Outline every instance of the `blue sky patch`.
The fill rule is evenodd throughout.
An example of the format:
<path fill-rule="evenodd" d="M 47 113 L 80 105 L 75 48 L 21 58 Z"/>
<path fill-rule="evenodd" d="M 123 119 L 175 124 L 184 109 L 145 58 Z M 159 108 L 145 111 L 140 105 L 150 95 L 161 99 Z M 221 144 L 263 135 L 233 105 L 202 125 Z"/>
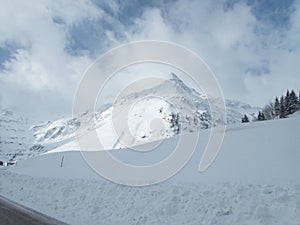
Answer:
<path fill-rule="evenodd" d="M 4 65 L 3 64 L 8 60 L 11 58 L 11 50 L 7 48 L 4 48 L 0 47 L 0 70 L 3 70 L 4 69 Z"/>

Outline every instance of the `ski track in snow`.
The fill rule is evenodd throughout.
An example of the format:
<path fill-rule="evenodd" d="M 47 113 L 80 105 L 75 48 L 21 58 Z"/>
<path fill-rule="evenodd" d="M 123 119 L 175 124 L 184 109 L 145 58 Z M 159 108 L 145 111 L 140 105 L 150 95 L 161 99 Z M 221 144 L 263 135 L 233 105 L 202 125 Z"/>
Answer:
<path fill-rule="evenodd" d="M 263 185 L 224 183 L 212 185 L 190 184 L 172 184 L 164 183 L 147 187 L 130 187 L 114 184 L 107 181 L 75 179 L 65 179 L 43 178 L 19 175 L 1 169 L 1 180 L 5 177 L 5 182 L 0 182 L 0 190 L 1 194 L 25 205 L 54 217 L 62 221 L 72 224 L 291 224 L 300 225 L 300 186 Z"/>

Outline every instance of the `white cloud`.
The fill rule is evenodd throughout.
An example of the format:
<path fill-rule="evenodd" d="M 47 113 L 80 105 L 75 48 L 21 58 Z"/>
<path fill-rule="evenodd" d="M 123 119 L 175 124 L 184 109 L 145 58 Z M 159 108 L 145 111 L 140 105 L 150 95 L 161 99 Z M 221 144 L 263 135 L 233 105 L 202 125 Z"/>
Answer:
<path fill-rule="evenodd" d="M 4 63 L 5 70 L 0 72 L 0 99 L 4 105 L 13 106 L 19 105 L 19 109 L 29 112 L 33 111 L 46 113 L 71 112 L 72 99 L 81 76 L 93 60 L 88 52 L 83 49 L 76 56 L 65 50 L 73 40 L 71 29 L 79 25 L 85 26 L 84 21 L 99 25 L 88 29 L 101 29 L 97 34 L 98 30 L 85 30 L 87 36 L 98 43 L 99 34 L 103 34 L 101 42 L 96 47 L 95 52 L 99 52 L 99 48 L 108 49 L 121 43 L 149 39 L 169 41 L 184 45 L 192 50 L 205 60 L 215 73 L 224 91 L 227 98 L 236 98 L 257 105 L 262 105 L 283 92 L 288 88 L 300 88 L 300 82 L 300 21 L 300 3 L 295 2 L 295 8 L 290 17 L 290 25 L 285 29 L 279 29 L 269 26 L 253 14 L 253 8 L 240 0 L 230 8 L 224 8 L 224 1 L 215 1 L 179 0 L 165 4 L 159 3 L 150 5 L 142 5 L 142 14 L 133 19 L 134 23 L 119 20 L 122 11 L 126 2 L 110 1 L 105 5 L 111 9 L 111 13 L 107 14 L 104 9 L 97 7 L 89 0 L 76 0 L 54 1 L 49 0 L 33 1 L 6 0 L 1 2 L 0 15 L 0 47 L 14 45 L 16 50 L 10 59 Z M 140 10 L 134 3 L 135 10 Z M 98 23 L 102 21 L 106 22 L 102 25 Z"/>
<path fill-rule="evenodd" d="M 1 72 L 0 77 L 1 81 L 0 85 L 3 104 L 16 107 L 28 113 L 29 112 L 42 110 L 52 112 L 59 112 L 61 108 L 66 109 L 65 105 L 72 106 L 71 101 L 78 81 L 84 71 L 92 61 L 86 56 L 80 56 L 76 57 L 68 54 L 65 50 L 68 43 L 67 32 L 69 27 L 79 22 L 84 18 L 96 19 L 102 16 L 101 10 L 97 10 L 91 2 L 87 1 L 40 1 L 36 2 L 22 1 L 10 1 L 2 2 L 0 12 L 0 46 L 4 46 L 8 43 L 18 46 L 18 50 L 14 52 L 10 60 L 4 63 L 5 70 Z M 59 18 L 61 23 L 56 23 L 54 18 Z M 22 101 L 25 95 L 29 98 L 27 101 Z M 44 96 L 45 104 L 40 104 Z M 53 94 L 52 100 L 49 93 Z"/>
<path fill-rule="evenodd" d="M 234 4 L 232 8 L 225 9 L 221 1 L 202 1 L 190 0 L 188 1 L 180 0 L 175 3 L 168 5 L 170 8 L 150 8 L 145 10 L 142 18 L 137 19 L 132 33 L 128 34 L 129 40 L 157 39 L 171 41 L 184 45 L 196 52 L 199 56 L 205 60 L 215 73 L 223 89 L 227 98 L 239 99 L 255 105 L 264 105 L 276 95 L 281 94 L 287 88 L 299 88 L 300 84 L 300 66 L 297 62 L 299 59 L 300 36 L 299 29 L 300 25 L 299 14 L 300 5 L 295 6 L 297 10 L 291 15 L 291 27 L 287 30 L 272 27 L 257 18 L 252 12 L 253 8 L 242 1 Z"/>
<path fill-rule="evenodd" d="M 157 8 L 147 8 L 144 12 L 141 18 L 137 18 L 134 25 L 133 26 L 130 31 L 131 32 L 129 38 L 131 41 L 136 40 L 146 40 L 150 39 L 165 40 L 171 40 L 175 39 L 174 35 L 176 34 L 171 28 L 164 20 L 162 17 L 161 10 Z"/>
<path fill-rule="evenodd" d="M 172 41 L 186 46 L 195 52 L 206 61 L 216 74 L 226 92 L 231 97 L 238 91 L 242 91 L 245 89 L 243 81 L 243 74 L 246 66 L 258 64 L 260 59 L 256 55 L 251 46 L 255 40 L 255 36 L 253 29 L 257 21 L 250 11 L 250 7 L 242 3 L 235 6 L 232 10 L 224 11 L 222 4 L 213 4 L 208 1 L 179 1 L 168 9 L 164 18 L 160 9 L 146 9 L 142 17 L 137 19 L 132 34 L 129 39 L 133 40 L 154 39 Z M 237 84 L 241 85 L 241 87 L 233 87 Z"/>

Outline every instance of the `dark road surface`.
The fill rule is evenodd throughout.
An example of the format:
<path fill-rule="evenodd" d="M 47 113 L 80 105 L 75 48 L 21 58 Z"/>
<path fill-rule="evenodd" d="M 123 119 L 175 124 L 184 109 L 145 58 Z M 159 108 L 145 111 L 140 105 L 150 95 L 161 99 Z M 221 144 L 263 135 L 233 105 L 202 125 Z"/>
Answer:
<path fill-rule="evenodd" d="M 55 219 L 28 208 L 11 201 L 2 196 L 0 196 L 0 225 L 64 225 L 66 224 Z"/>

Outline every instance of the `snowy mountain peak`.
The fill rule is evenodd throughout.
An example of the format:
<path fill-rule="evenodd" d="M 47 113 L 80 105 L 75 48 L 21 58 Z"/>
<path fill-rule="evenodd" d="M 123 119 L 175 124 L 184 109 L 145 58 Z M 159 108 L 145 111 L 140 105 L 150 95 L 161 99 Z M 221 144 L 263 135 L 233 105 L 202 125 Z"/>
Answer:
<path fill-rule="evenodd" d="M 180 79 L 175 73 L 171 73 L 171 77 L 170 81 L 171 81 L 175 84 L 179 86 L 181 88 L 188 94 L 191 95 L 189 96 L 194 98 L 195 101 L 198 98 L 206 99 L 206 95 L 200 91 L 196 91 L 195 89 L 190 87 L 183 82 L 184 81 Z"/>
<path fill-rule="evenodd" d="M 171 79 L 169 80 L 176 82 L 174 83 L 179 83 L 184 84 L 182 80 L 174 73 L 172 71 L 171 75 Z"/>
<path fill-rule="evenodd" d="M 83 136 L 92 130 L 96 130 L 99 138 L 105 149 L 110 149 L 128 147 L 152 141 L 171 137 L 181 132 L 193 132 L 211 127 L 211 116 L 210 109 L 207 98 L 201 93 L 190 87 L 174 73 L 171 73 L 171 78 L 153 86 L 133 93 L 129 93 L 120 98 L 114 105 L 107 105 L 96 112 L 86 112 L 75 118 L 63 119 L 59 119 L 55 121 L 47 121 L 43 123 L 29 127 L 26 120 L 21 117 L 16 118 L 11 112 L 1 110 L 1 133 L 4 133 L 1 138 L 0 143 L 2 157 L 20 159 L 35 155 L 53 149 L 74 150 L 78 148 L 76 142 L 76 135 Z M 240 123 L 243 115 L 248 114 L 250 119 L 258 109 L 236 101 L 226 100 L 227 112 L 227 123 Z M 116 134 L 113 119 L 113 112 L 115 108 L 127 108 L 131 106 L 126 120 L 122 120 L 123 125 L 121 127 L 128 127 L 128 130 Z M 128 132 L 135 138 L 129 145 L 124 145 L 118 135 Z M 13 140 L 16 136 L 21 137 L 22 140 Z M 19 145 L 23 148 L 19 148 L 13 147 Z M 14 123 L 9 123 L 9 121 L 14 121 Z"/>

